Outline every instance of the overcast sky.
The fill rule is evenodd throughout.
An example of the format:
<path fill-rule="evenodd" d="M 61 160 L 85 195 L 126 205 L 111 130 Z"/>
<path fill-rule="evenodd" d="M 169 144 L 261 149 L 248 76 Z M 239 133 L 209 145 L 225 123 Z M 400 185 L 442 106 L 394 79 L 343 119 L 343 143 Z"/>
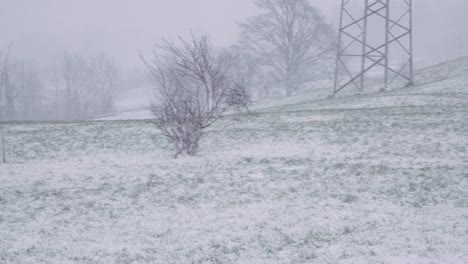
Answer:
<path fill-rule="evenodd" d="M 10 41 L 15 41 L 14 50 L 15 55 L 45 62 L 60 55 L 65 50 L 82 53 L 92 53 L 103 51 L 116 57 L 122 65 L 129 69 L 140 64 L 138 57 L 139 52 L 147 53 L 153 44 L 163 36 L 170 37 L 186 34 L 190 30 L 197 32 L 207 32 L 218 46 L 228 46 L 236 41 L 239 31 L 238 23 L 257 13 L 253 0 L 0 0 L 0 47 L 6 47 Z M 458 52 L 457 49 L 466 49 L 468 41 L 468 0 L 415 0 L 415 52 L 418 59 L 433 56 L 443 57 Z M 309 0 L 312 4 L 320 8 L 331 21 L 336 21 L 337 10 L 341 0 Z M 359 2 L 364 0 L 351 0 Z"/>

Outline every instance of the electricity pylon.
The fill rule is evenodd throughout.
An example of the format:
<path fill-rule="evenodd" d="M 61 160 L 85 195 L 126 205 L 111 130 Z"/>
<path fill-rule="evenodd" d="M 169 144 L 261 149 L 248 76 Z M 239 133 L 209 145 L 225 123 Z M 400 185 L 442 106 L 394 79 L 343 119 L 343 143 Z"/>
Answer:
<path fill-rule="evenodd" d="M 413 57 L 412 0 L 342 0 L 341 8 L 335 78 L 333 96 L 349 86 L 354 85 L 359 91 L 363 91 L 365 85 L 366 75 L 379 69 L 383 69 L 384 79 L 382 90 L 388 89 L 389 85 L 397 78 L 401 78 L 406 81 L 406 85 L 412 85 L 414 81 L 413 72 Z M 394 63 L 397 58 L 402 61 L 400 65 L 395 67 Z M 362 13 L 362 3 L 364 8 Z"/>

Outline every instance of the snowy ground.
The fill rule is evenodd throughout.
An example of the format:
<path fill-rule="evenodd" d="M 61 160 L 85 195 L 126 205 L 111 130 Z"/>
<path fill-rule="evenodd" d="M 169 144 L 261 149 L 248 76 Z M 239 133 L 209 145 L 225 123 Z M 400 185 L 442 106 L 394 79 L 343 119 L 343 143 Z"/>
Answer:
<path fill-rule="evenodd" d="M 313 102 L 315 98 L 302 98 L 258 111 L 253 115 L 234 115 L 226 117 L 208 130 L 198 157 L 170 159 L 171 150 L 149 121 L 104 121 L 73 123 L 51 123 L 11 124 L 7 126 L 8 164 L 0 166 L 0 263 L 308 263 L 468 263 L 468 69 L 466 61 L 458 61 L 419 74 L 418 78 L 432 83 L 409 89 Z"/>

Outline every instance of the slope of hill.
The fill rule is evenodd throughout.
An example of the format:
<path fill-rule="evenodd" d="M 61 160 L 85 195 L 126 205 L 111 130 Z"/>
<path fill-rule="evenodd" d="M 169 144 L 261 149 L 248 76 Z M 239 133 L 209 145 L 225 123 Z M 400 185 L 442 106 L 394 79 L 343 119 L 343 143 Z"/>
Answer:
<path fill-rule="evenodd" d="M 147 109 L 149 104 L 148 93 L 147 88 L 141 87 L 140 88 L 126 93 L 121 96 L 116 105 L 117 111 L 107 116 L 96 120 L 148 120 L 153 118 L 151 112 Z M 468 71 L 468 57 L 463 57 L 434 65 L 421 68 L 416 70 L 415 81 L 417 87 L 433 83 L 437 83 L 446 80 L 454 79 L 458 77 L 466 75 Z M 254 110 L 267 109 L 271 107 L 275 107 L 281 105 L 289 105 L 303 103 L 309 103 L 326 99 L 332 92 L 331 87 L 318 87 L 308 92 L 302 93 L 298 96 L 294 96 L 287 98 L 277 98 L 267 99 L 257 102 L 250 107 Z M 382 82 L 381 78 L 375 78 L 368 81 L 368 86 L 364 92 L 366 94 L 370 94 L 378 92 L 382 88 L 381 84 Z M 339 94 L 339 96 L 349 97 L 357 92 L 355 88 L 351 86 Z M 406 86 L 401 80 L 392 80 L 391 87 L 392 90 L 400 90 L 399 87 Z"/>
<path fill-rule="evenodd" d="M 101 121 L 74 123 L 19 123 L 6 125 L 8 163 L 0 166 L 0 262 L 11 263 L 335 263 L 468 263 L 468 73 L 466 60 L 459 60 L 418 72 L 419 86 L 388 92 L 317 101 L 307 98 L 272 104 L 249 115 L 229 115 L 207 131 L 199 157 L 172 159 L 170 147 L 149 121 Z"/>

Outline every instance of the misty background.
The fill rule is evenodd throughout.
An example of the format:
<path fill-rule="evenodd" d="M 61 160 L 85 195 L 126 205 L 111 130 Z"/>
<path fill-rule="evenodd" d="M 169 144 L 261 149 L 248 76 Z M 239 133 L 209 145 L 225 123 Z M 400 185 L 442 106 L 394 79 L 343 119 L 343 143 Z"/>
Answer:
<path fill-rule="evenodd" d="M 50 61 L 53 57 L 60 56 L 65 50 L 82 53 L 106 52 L 113 55 L 125 69 L 144 68 L 138 56 L 139 52 L 147 53 L 161 37 L 171 37 L 187 34 L 188 30 L 207 32 L 218 46 L 228 46 L 237 41 L 240 30 L 238 24 L 258 13 L 253 0 L 201 0 L 197 1 L 181 0 L 166 1 L 162 0 L 142 0 L 138 1 L 120 0 L 43 0 L 39 1 L 23 0 L 3 0 L 0 12 L 0 31 L 2 35 L 0 46 L 5 47 L 13 40 L 15 44 L 13 54 L 46 62 Z M 466 13 L 468 2 L 464 0 L 414 0 L 415 53 L 416 61 L 428 58 L 447 58 L 467 52 L 468 40 L 468 17 Z M 340 0 L 309 0 L 312 4 L 320 9 L 330 22 L 337 24 L 338 20 Z"/>
<path fill-rule="evenodd" d="M 259 13 L 253 0 L 201 0 L 197 1 L 181 0 L 142 0 L 138 1 L 120 0 L 43 0 L 39 1 L 25 0 L 3 0 L 0 12 L 0 46 L 3 50 L 12 43 L 11 56 L 34 62 L 43 77 L 46 87 L 51 87 L 50 80 L 51 71 L 66 53 L 91 58 L 104 54 L 119 70 L 120 82 L 115 100 L 122 102 L 116 105 L 120 110 L 130 109 L 136 105 L 143 106 L 147 101 L 147 95 L 140 89 L 144 82 L 135 79 L 144 79 L 144 66 L 139 55 L 150 56 L 153 46 L 163 38 L 171 39 L 177 36 L 186 36 L 190 31 L 207 33 L 217 47 L 229 47 L 238 41 L 241 30 L 239 24 Z M 468 18 L 466 14 L 468 4 L 467 0 L 414 0 L 414 50 L 416 67 L 421 67 L 466 55 L 468 50 Z M 315 7 L 319 8 L 328 21 L 336 27 L 338 23 L 340 0 L 309 0 Z M 82 115 L 74 118 L 93 117 L 105 114 L 109 107 L 88 115 Z M 46 111 L 64 111 L 56 102 L 57 107 Z M 132 88 L 139 91 L 135 92 L 128 93 Z M 55 118 L 66 118 L 57 114 Z M 41 118 L 51 118 L 48 114 Z M 128 99 L 123 101 L 119 98 Z"/>

